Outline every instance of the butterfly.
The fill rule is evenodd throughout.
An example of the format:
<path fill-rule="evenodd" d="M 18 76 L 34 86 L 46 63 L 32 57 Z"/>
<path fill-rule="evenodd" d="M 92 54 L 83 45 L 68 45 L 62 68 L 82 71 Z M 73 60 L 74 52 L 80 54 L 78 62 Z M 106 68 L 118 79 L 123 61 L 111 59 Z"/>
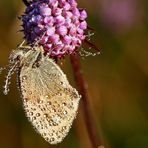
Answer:
<path fill-rule="evenodd" d="M 76 89 L 71 86 L 68 81 L 66 76 L 60 68 L 49 56 L 45 56 L 43 52 L 43 46 L 33 46 L 35 47 L 21 45 L 10 54 L 10 63 L 11 67 L 8 73 L 6 84 L 4 87 L 4 93 L 7 94 L 9 90 L 7 85 L 9 84 L 9 78 L 11 74 L 15 71 L 17 71 L 18 85 L 22 99 L 23 107 L 27 117 L 32 124 L 36 131 L 47 141 L 51 144 L 56 144 L 61 142 L 65 137 L 67 135 L 76 116 L 78 107 L 79 101 L 81 97 Z"/>

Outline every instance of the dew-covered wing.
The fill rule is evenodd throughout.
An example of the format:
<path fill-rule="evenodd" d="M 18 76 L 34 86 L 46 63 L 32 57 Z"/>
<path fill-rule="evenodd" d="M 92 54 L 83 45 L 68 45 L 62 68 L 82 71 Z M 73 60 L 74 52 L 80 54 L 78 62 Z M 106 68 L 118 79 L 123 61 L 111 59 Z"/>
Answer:
<path fill-rule="evenodd" d="M 41 66 L 32 68 L 33 67 L 28 67 L 22 66 L 19 77 L 20 84 L 20 88 L 23 100 L 24 108 L 26 115 L 38 133 L 40 133 L 46 140 L 47 141 L 52 144 L 56 144 L 62 141 L 69 131 L 69 130 L 76 115 L 79 101 L 80 97 L 77 91 L 72 87 L 70 85 L 66 77 L 66 76 L 58 66 L 56 63 L 55 63 L 50 59 L 45 58 L 40 64 L 40 65 Z"/>

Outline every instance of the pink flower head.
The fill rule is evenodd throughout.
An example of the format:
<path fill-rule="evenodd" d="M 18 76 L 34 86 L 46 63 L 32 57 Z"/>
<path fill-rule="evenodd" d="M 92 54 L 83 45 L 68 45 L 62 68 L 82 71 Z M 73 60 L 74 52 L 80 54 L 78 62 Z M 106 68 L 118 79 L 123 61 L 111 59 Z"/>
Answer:
<path fill-rule="evenodd" d="M 86 11 L 81 9 L 77 8 L 77 4 L 76 0 L 37 0 L 39 1 L 33 0 L 29 6 L 27 8 L 24 15 L 22 16 L 23 26 L 25 37 L 25 38 L 29 44 L 33 44 L 38 41 L 40 45 L 42 45 L 44 49 L 45 53 L 50 53 L 50 57 L 56 58 L 60 58 L 65 56 L 66 54 L 70 54 L 76 51 L 77 48 L 81 46 L 82 42 L 85 38 L 85 30 L 87 29 L 87 25 L 86 21 L 87 15 Z"/>

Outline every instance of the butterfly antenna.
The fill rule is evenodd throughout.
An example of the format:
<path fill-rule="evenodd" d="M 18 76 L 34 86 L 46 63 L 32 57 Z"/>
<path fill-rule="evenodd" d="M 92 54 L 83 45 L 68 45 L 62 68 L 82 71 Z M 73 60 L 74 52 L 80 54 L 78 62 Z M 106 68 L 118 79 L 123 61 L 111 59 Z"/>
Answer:
<path fill-rule="evenodd" d="M 100 52 L 94 53 L 91 52 L 86 50 L 82 47 L 81 46 L 79 53 L 80 56 L 84 59 L 85 59 L 85 57 L 91 56 L 95 56 L 100 54 Z M 89 51 L 91 48 L 92 47 L 89 47 Z"/>
<path fill-rule="evenodd" d="M 6 76 L 5 84 L 3 88 L 4 88 L 3 92 L 6 96 L 8 94 L 9 90 L 9 86 L 11 82 L 10 81 L 11 77 L 15 71 L 17 67 L 18 61 L 16 61 L 16 63 L 9 67 L 8 72 L 8 74 Z"/>

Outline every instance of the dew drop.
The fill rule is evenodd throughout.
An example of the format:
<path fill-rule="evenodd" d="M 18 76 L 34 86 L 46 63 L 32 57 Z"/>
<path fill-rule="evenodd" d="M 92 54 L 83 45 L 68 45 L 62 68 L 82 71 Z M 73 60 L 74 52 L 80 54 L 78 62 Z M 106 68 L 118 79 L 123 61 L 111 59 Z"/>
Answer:
<path fill-rule="evenodd" d="M 58 135 L 57 137 L 60 139 L 62 137 Z"/>
<path fill-rule="evenodd" d="M 28 108 L 27 110 L 26 108 L 26 112 L 29 112 Z"/>
<path fill-rule="evenodd" d="M 28 99 L 26 98 L 22 99 L 25 101 L 23 102 L 27 102 Z"/>
<path fill-rule="evenodd" d="M 60 123 L 60 121 L 61 117 L 58 115 L 56 115 L 52 117 L 53 122 L 56 124 Z"/>
<path fill-rule="evenodd" d="M 68 105 L 64 102 L 61 104 L 64 106 Z"/>
<path fill-rule="evenodd" d="M 32 119 L 35 120 L 36 120 L 36 119 L 35 115 Z"/>
<path fill-rule="evenodd" d="M 44 117 L 47 118 L 49 116 L 46 114 L 44 114 Z"/>
<path fill-rule="evenodd" d="M 22 80 L 26 80 L 27 78 L 27 76 L 23 76 L 22 79 Z"/>
<path fill-rule="evenodd" d="M 27 103 L 26 105 L 24 101 L 24 107 L 27 108 L 28 108 L 28 107 Z"/>
<path fill-rule="evenodd" d="M 33 114 L 33 112 L 30 112 L 30 116 L 34 115 Z"/>
<path fill-rule="evenodd" d="M 61 76 L 61 73 L 59 73 L 58 76 Z"/>
<path fill-rule="evenodd" d="M 45 138 L 48 142 L 49 138 L 48 137 Z"/>
<path fill-rule="evenodd" d="M 38 103 L 42 104 L 43 102 L 43 100 L 39 100 L 41 101 Z"/>
<path fill-rule="evenodd" d="M 41 134 L 44 136 L 46 136 L 46 133 Z"/>
<path fill-rule="evenodd" d="M 30 95 L 32 95 L 32 91 L 31 91 L 27 93 Z"/>
<path fill-rule="evenodd" d="M 48 134 L 51 136 L 53 136 L 53 133 Z"/>
<path fill-rule="evenodd" d="M 41 128 L 42 129 L 44 129 L 42 125 Z"/>
<path fill-rule="evenodd" d="M 63 110 L 63 114 L 66 115 L 67 113 L 66 109 L 64 112 Z"/>
<path fill-rule="evenodd" d="M 60 113 L 63 111 L 60 109 L 57 111 Z"/>
<path fill-rule="evenodd" d="M 50 142 L 53 142 L 55 139 L 54 138 L 50 138 Z"/>
<path fill-rule="evenodd" d="M 46 130 L 48 128 L 46 124 L 44 127 Z"/>
<path fill-rule="evenodd" d="M 49 122 L 49 126 L 52 126 L 52 122 Z"/>
<path fill-rule="evenodd" d="M 55 135 L 58 136 L 59 134 L 59 132 L 56 132 Z"/>
<path fill-rule="evenodd" d="M 53 76 L 56 77 L 57 76 L 54 72 Z"/>
<path fill-rule="evenodd" d="M 58 124 L 55 122 L 53 122 L 53 126 L 57 126 Z"/>
<path fill-rule="evenodd" d="M 26 89 L 25 90 L 22 86 L 22 92 L 27 92 Z"/>
<path fill-rule="evenodd" d="M 59 96 L 62 96 L 62 93 L 58 93 Z"/>
<path fill-rule="evenodd" d="M 56 112 L 56 109 L 52 109 L 52 112 Z"/>
<path fill-rule="evenodd" d="M 52 126 L 53 126 L 53 122 L 54 123 L 52 119 L 49 121 L 49 125 Z"/>
<path fill-rule="evenodd" d="M 40 113 L 38 113 L 37 112 L 36 117 L 39 117 L 40 115 Z"/>
<path fill-rule="evenodd" d="M 62 130 L 66 130 L 66 126 L 64 126 L 63 125 Z"/>
<path fill-rule="evenodd" d="M 47 110 L 45 108 L 41 108 L 42 112 L 43 111 Z"/>
<path fill-rule="evenodd" d="M 49 105 L 53 104 L 49 101 L 46 103 Z"/>
<path fill-rule="evenodd" d="M 60 85 L 63 85 L 63 82 L 61 80 Z"/>
<path fill-rule="evenodd" d="M 29 116 L 28 118 L 29 122 L 31 119 Z"/>
<path fill-rule="evenodd" d="M 64 88 L 64 91 L 67 92 L 70 90 L 68 88 Z"/>
<path fill-rule="evenodd" d="M 77 98 L 78 97 L 76 93 L 74 93 L 73 96 L 75 98 Z"/>

